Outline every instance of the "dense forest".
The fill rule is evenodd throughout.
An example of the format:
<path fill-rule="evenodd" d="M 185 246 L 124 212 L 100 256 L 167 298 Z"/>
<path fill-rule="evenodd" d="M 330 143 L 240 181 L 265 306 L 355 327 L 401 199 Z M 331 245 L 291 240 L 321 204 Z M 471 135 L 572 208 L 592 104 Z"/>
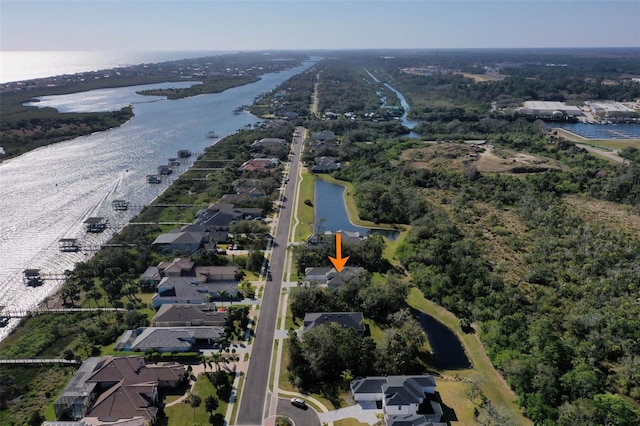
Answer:
<path fill-rule="evenodd" d="M 585 215 L 568 202 L 577 196 L 586 204 L 591 199 L 607 200 L 638 214 L 640 210 L 640 164 L 614 164 L 598 158 L 547 130 L 545 124 L 491 111 L 489 103 L 501 98 L 507 106 L 529 99 L 577 100 L 599 98 L 627 101 L 640 96 L 640 86 L 624 77 L 639 71 L 636 63 L 628 59 L 564 58 L 567 66 L 545 66 L 552 58 L 539 57 L 506 66 L 501 71 L 511 76 L 501 81 L 480 84 L 454 72 L 438 72 L 430 76 L 409 75 L 398 71 L 403 59 L 362 61 L 362 66 L 374 70 L 381 79 L 387 78 L 413 102 L 412 117 L 423 121 L 417 129 L 425 140 L 483 139 L 499 152 L 525 152 L 561 165 L 554 168 L 525 168 L 508 173 L 480 172 L 473 161 L 465 160 L 456 165 L 452 158 L 440 158 L 437 166 L 425 166 L 406 155 L 409 151 L 428 152 L 422 140 L 398 139 L 376 132 L 371 123 L 323 123 L 339 134 L 340 143 L 336 152 L 346 166 L 333 176 L 354 184 L 360 218 L 378 223 L 404 223 L 412 227 L 395 255 L 409 274 L 410 284 L 418 287 L 427 297 L 449 309 L 466 323 L 476 323 L 489 355 L 517 394 L 527 416 L 537 424 L 634 424 L 640 421 L 640 414 L 627 401 L 640 401 L 640 305 L 637 300 L 640 289 L 640 240 L 636 232 Z M 478 66 L 477 58 L 452 58 L 448 65 L 469 71 Z M 447 61 L 444 55 L 422 59 L 419 65 Z M 358 81 L 358 71 L 342 77 L 340 81 Z M 358 93 L 368 85 L 363 84 L 342 93 Z M 617 84 L 602 84 L 606 79 L 614 79 Z M 418 64 L 414 57 L 405 66 Z"/>

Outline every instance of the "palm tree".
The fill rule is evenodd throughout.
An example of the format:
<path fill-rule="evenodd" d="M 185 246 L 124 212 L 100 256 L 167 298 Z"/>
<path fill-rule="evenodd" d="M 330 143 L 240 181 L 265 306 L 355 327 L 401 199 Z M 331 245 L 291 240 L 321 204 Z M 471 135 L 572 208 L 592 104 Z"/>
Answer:
<path fill-rule="evenodd" d="M 340 376 L 344 383 L 348 386 L 353 379 L 353 375 L 351 371 L 351 370 L 348 369 L 343 371 L 342 372 Z"/>
<path fill-rule="evenodd" d="M 214 363 L 216 367 L 216 371 L 219 372 L 220 370 L 220 363 L 223 362 L 224 358 L 223 354 L 220 352 L 216 352 L 218 353 L 213 353 L 210 359 L 210 362 Z"/>

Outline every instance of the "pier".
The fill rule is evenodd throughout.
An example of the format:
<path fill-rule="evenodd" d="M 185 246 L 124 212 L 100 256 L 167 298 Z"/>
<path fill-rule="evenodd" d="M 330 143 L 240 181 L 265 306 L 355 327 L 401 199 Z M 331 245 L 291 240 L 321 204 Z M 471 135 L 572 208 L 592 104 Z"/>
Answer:
<path fill-rule="evenodd" d="M 129 202 L 125 200 L 119 199 L 117 199 L 112 201 L 112 206 L 113 210 L 118 211 L 127 211 L 129 206 Z"/>

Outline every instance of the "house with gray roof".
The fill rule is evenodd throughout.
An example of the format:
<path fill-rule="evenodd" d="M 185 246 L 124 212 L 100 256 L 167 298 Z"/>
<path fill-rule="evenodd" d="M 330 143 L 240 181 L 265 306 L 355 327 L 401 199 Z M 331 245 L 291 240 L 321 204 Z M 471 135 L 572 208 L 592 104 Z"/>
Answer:
<path fill-rule="evenodd" d="M 324 130 L 322 131 L 313 133 L 312 135 L 316 140 L 321 141 L 325 141 L 329 140 L 334 139 L 336 138 L 336 134 L 333 131 L 329 130 Z M 325 113 L 325 115 L 327 114 L 329 113 Z"/>
<path fill-rule="evenodd" d="M 310 168 L 311 173 L 328 173 L 342 169 L 342 165 L 336 157 L 326 156 L 321 157 L 317 157 L 314 159 L 314 163 Z"/>
<path fill-rule="evenodd" d="M 212 302 L 198 305 L 188 304 L 162 304 L 152 320 L 153 327 L 170 327 L 193 326 L 226 326 L 228 319 L 228 312 L 220 312 Z"/>
<path fill-rule="evenodd" d="M 263 210 L 259 208 L 245 208 L 235 207 L 234 204 L 228 203 L 217 203 L 207 208 L 202 210 L 197 213 L 194 224 L 199 225 L 206 226 L 214 230 L 228 230 L 229 226 L 231 222 L 263 216 Z"/>
<path fill-rule="evenodd" d="M 192 350 L 197 343 L 209 345 L 221 339 L 225 336 L 223 326 L 205 326 L 203 327 L 141 327 L 137 329 L 125 331 L 120 337 L 113 348 L 120 351 L 143 352 L 152 349 L 162 352 L 184 352 Z"/>
<path fill-rule="evenodd" d="M 208 240 L 208 236 L 206 233 L 194 232 L 169 232 L 171 233 L 161 234 L 156 238 L 152 244 L 152 248 L 165 253 L 173 253 L 178 251 L 184 254 L 192 254 L 199 250 Z"/>
<path fill-rule="evenodd" d="M 356 402 L 374 402 L 381 403 L 387 425 L 401 426 L 410 425 L 426 426 L 431 425 L 438 426 L 447 424 L 439 422 L 443 413 L 441 405 L 435 398 L 436 383 L 433 376 L 388 376 L 384 377 L 367 377 L 354 380 L 350 383 L 352 393 Z"/>
<path fill-rule="evenodd" d="M 366 234 L 361 233 L 357 231 L 351 231 L 338 230 L 334 231 L 326 231 L 322 234 L 316 233 L 310 235 L 307 239 L 308 244 L 321 244 L 328 241 L 335 241 L 335 235 L 339 233 L 341 236 L 342 243 L 353 244 L 357 245 L 361 243 L 368 238 Z"/>
<path fill-rule="evenodd" d="M 307 283 L 321 286 L 325 286 L 331 290 L 334 290 L 346 283 L 353 282 L 358 283 L 366 277 L 366 270 L 361 267 L 352 267 L 346 266 L 339 272 L 333 267 L 311 267 L 305 269 L 305 277 Z"/>
<path fill-rule="evenodd" d="M 327 313 L 307 313 L 304 318 L 302 332 L 305 333 L 317 327 L 327 324 L 334 324 L 342 328 L 350 328 L 355 330 L 361 336 L 365 334 L 364 318 L 362 312 L 329 312 Z"/>
<path fill-rule="evenodd" d="M 208 282 L 200 281 L 208 275 L 201 274 L 196 277 L 163 277 L 157 287 L 157 292 L 152 298 L 152 305 L 157 309 L 164 304 L 202 304 L 214 299 L 221 299 L 226 293 L 226 298 L 234 298 L 238 297 L 239 291 L 238 287 L 239 281 L 232 279 L 213 280 Z"/>
<path fill-rule="evenodd" d="M 133 426 L 153 424 L 157 417 L 159 401 L 158 396 L 158 389 L 177 387 L 184 379 L 184 366 L 177 364 L 149 367 L 145 364 L 143 355 L 131 357 L 94 357 L 86 360 L 63 391 L 54 404 L 57 421 L 70 420 L 85 425 L 112 425 Z"/>

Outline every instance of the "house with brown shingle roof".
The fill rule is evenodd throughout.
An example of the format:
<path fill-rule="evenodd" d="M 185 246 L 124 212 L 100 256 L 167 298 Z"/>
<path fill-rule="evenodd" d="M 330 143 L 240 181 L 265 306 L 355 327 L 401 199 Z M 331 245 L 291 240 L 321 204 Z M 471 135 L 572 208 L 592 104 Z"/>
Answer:
<path fill-rule="evenodd" d="M 151 424 L 155 421 L 158 410 L 158 389 L 165 387 L 177 387 L 184 379 L 184 366 L 177 364 L 150 367 L 146 365 L 142 355 L 132 357 L 93 357 L 86 360 L 56 401 L 54 405 L 57 420 L 79 420 L 86 417 L 86 424 L 95 424 L 96 420 L 104 424 L 117 424 L 124 420 L 131 420 L 135 424 Z"/>

